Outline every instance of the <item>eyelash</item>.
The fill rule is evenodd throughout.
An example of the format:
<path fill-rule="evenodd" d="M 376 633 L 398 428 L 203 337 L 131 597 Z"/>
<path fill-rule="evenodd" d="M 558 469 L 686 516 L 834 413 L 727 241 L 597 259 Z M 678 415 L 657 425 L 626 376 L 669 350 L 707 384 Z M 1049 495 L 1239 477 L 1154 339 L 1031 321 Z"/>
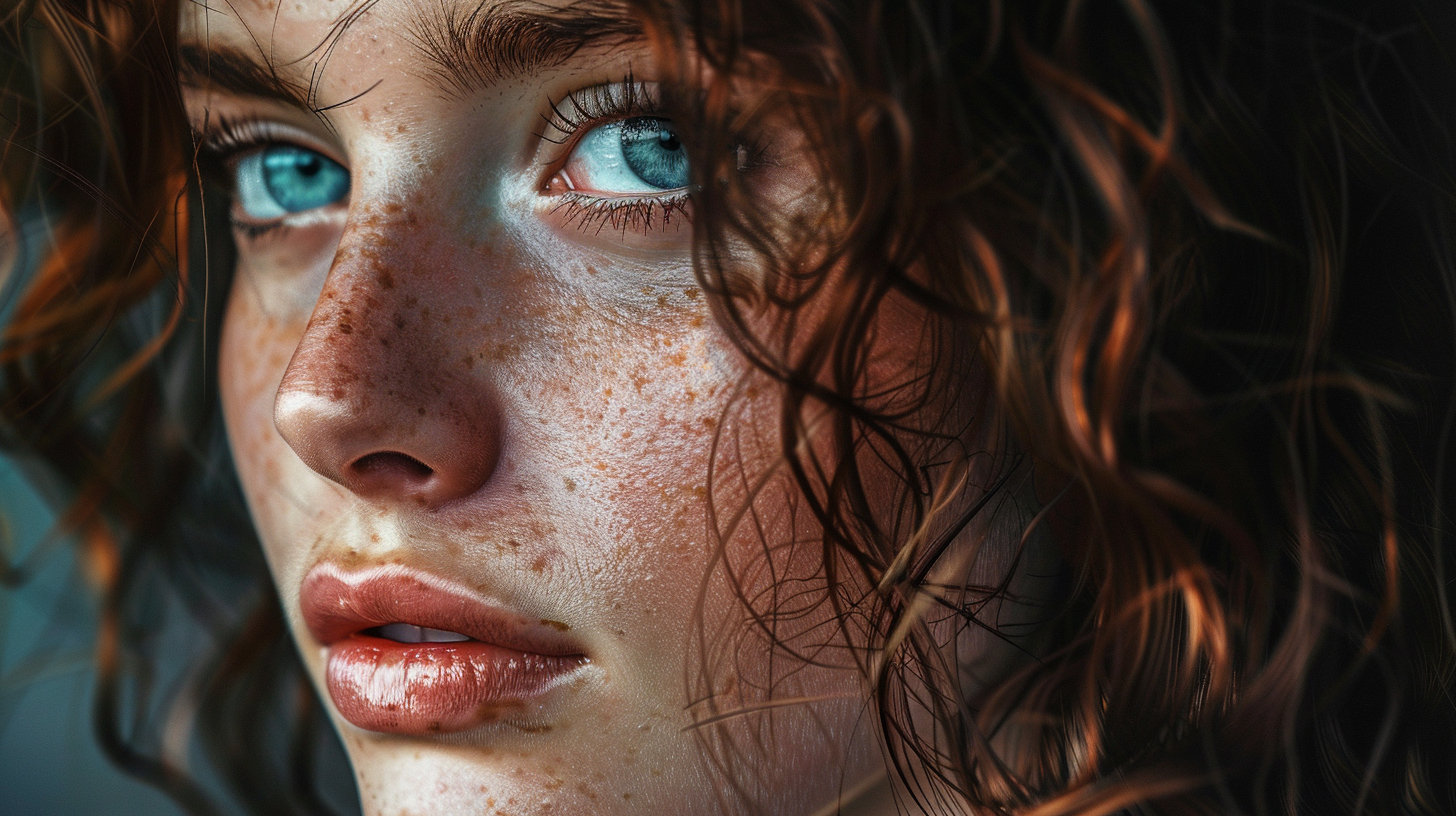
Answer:
<path fill-rule="evenodd" d="M 638 116 L 663 116 L 664 107 L 652 88 L 636 82 L 630 73 L 617 83 L 594 86 L 569 93 L 558 102 L 549 102 L 549 112 L 542 116 L 545 126 L 536 136 L 544 142 L 567 147 L 547 175 L 547 183 L 557 175 L 574 153 L 574 142 L 593 127 Z M 646 234 L 655 229 L 666 229 L 677 218 L 688 218 L 689 195 L 685 192 L 669 195 L 634 198 L 594 196 L 577 192 L 558 194 L 559 201 L 549 212 L 561 215 L 564 224 L 575 226 L 579 231 L 597 234 L 608 228 L 625 235 L 629 231 Z"/>
<path fill-rule="evenodd" d="M 643 199 L 594 197 L 572 192 L 560 194 L 561 200 L 549 211 L 553 213 L 562 212 L 563 223 L 585 232 L 594 224 L 598 235 L 609 225 L 615 231 L 624 233 L 630 229 L 647 232 L 656 227 L 664 230 L 677 218 L 688 218 L 688 197 L 685 193 L 667 197 L 656 197 Z"/>
<path fill-rule="evenodd" d="M 560 146 L 568 146 L 593 127 L 637 116 L 663 116 L 664 108 L 653 89 L 640 83 L 629 74 L 623 80 L 574 91 L 548 105 L 548 113 L 542 115 L 544 126 L 536 135 L 541 141 Z M 560 194 L 550 212 L 580 231 L 599 235 L 606 228 L 626 235 L 629 231 L 646 234 L 655 229 L 666 230 L 676 219 L 689 217 L 689 195 L 685 192 L 660 196 L 634 197 L 601 197 L 572 191 Z M 205 176 L 220 182 L 226 189 L 232 186 L 230 163 L 246 152 L 283 142 L 261 119 L 220 117 L 209 122 L 198 135 L 198 164 Z M 281 220 L 264 225 L 249 224 L 232 219 L 231 228 L 251 241 L 270 233 L 281 236 L 291 228 Z M 554 178 L 574 152 L 568 147 L 546 178 Z"/>
<path fill-rule="evenodd" d="M 662 115 L 663 107 L 651 88 L 635 81 L 629 73 L 624 79 L 616 83 L 598 85 L 570 92 L 558 102 L 549 100 L 549 112 L 542 117 L 547 128 L 536 135 L 551 144 L 564 145 L 585 128 L 593 125 L 636 116 Z M 551 138 L 550 130 L 560 134 L 560 138 Z"/>
<path fill-rule="evenodd" d="M 231 190 L 233 183 L 230 164 L 245 153 L 283 142 L 261 119 L 253 118 L 238 119 L 221 116 L 214 120 L 209 120 L 203 130 L 197 134 L 199 151 L 197 156 L 199 168 L 205 178 L 216 182 L 225 189 Z M 264 225 L 249 224 L 239 221 L 230 214 L 230 227 L 249 240 L 255 240 L 267 234 L 282 236 L 292 228 L 280 220 Z"/>

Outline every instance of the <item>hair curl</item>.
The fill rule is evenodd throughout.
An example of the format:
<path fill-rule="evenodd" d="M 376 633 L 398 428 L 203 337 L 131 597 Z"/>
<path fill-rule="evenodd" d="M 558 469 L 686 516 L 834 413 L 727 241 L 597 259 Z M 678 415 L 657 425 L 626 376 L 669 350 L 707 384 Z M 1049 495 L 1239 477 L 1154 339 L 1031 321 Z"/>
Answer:
<path fill-rule="evenodd" d="M 693 201 L 697 270 L 721 324 L 779 393 L 782 454 L 801 507 L 816 521 L 814 593 L 862 664 L 890 758 L 906 793 L 928 810 L 1026 814 L 1438 814 L 1456 812 L 1456 780 L 1446 767 L 1456 744 L 1456 636 L 1446 563 L 1456 306 L 1452 252 L 1455 11 L 1435 2 L 1000 0 L 630 0 L 679 83 L 703 90 L 681 103 L 699 185 Z M 47 480 L 103 599 L 96 726 L 110 756 L 196 813 L 217 812 L 208 784 L 219 781 L 252 813 L 324 813 L 338 800 L 323 769 L 337 750 L 292 652 L 235 483 L 209 379 L 229 257 L 217 200 L 196 177 L 173 69 L 176 6 L 168 2 L 29 0 L 5 12 L 3 206 L 16 236 L 48 223 L 0 335 L 0 440 Z M 788 117 L 812 146 L 824 209 L 794 216 L 764 211 L 737 168 L 740 136 L 772 117 Z M 1022 559 L 986 586 L 944 578 L 969 575 L 984 537 L 1054 543 L 1058 594 L 1023 631 L 1001 626 L 988 612 L 1014 596 Z M 895 301 L 926 310 L 925 368 L 890 395 L 866 389 L 874 327 Z M 1026 654 L 1011 674 L 973 693 L 947 626 L 993 632 Z M 805 644 L 783 634 L 785 595 L 755 593 L 726 545 L 718 568 L 739 584 L 746 614 L 773 647 L 802 658 Z M 192 622 L 208 639 L 177 679 L 153 677 L 172 644 L 158 637 L 157 616 Z M 166 726 L 195 718 L 216 779 L 197 783 Z M 894 474 L 895 495 L 881 496 L 866 475 L 869 462 Z M 722 540 L 733 536 L 737 508 L 714 506 Z M 704 641 L 702 683 L 727 655 Z M 736 260 L 746 246 L 761 273 L 749 287 Z M 1026 508 L 1011 487 L 1030 478 L 1038 502 Z M 6 565 L 7 582 L 23 580 L 26 565 Z"/>

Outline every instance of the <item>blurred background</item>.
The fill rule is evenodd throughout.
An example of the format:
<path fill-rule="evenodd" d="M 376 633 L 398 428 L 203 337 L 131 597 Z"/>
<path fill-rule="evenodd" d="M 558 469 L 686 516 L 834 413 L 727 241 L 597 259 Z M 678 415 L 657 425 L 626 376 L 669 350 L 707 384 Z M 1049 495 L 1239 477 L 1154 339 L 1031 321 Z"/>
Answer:
<path fill-rule="evenodd" d="M 28 577 L 18 589 L 0 589 L 0 816 L 181 816 L 181 812 L 162 794 L 125 776 L 107 761 L 97 745 L 91 729 L 92 658 L 95 605 L 75 567 L 69 542 L 47 538 L 54 517 L 10 461 L 0 456 L 0 552 L 8 565 L 19 565 Z"/>

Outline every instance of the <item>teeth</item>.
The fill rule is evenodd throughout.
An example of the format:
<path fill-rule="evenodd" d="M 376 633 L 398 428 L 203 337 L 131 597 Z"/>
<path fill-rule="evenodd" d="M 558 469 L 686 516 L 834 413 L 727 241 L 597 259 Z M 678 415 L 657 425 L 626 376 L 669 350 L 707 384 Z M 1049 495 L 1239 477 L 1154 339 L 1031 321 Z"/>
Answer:
<path fill-rule="evenodd" d="M 470 637 L 451 631 L 428 628 L 405 623 L 390 623 L 376 628 L 375 632 L 380 637 L 403 643 L 440 643 L 469 641 Z"/>

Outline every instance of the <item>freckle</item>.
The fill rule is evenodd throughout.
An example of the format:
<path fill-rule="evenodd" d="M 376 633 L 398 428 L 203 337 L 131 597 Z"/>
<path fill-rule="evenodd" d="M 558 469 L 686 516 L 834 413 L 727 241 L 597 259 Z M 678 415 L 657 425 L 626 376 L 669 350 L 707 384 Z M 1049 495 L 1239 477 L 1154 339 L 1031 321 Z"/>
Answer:
<path fill-rule="evenodd" d="M 338 328 L 339 332 L 345 334 L 352 334 L 353 329 L 351 325 L 347 323 L 339 323 Z"/>
<path fill-rule="evenodd" d="M 531 564 L 531 571 L 538 573 L 543 572 L 546 566 L 546 561 L 542 558 L 538 558 Z"/>
<path fill-rule="evenodd" d="M 520 541 L 513 539 L 508 539 L 505 543 L 509 546 L 515 548 L 520 546 Z"/>
<path fill-rule="evenodd" d="M 691 327 L 696 328 L 701 327 L 704 321 L 701 315 L 694 315 L 689 322 Z"/>
<path fill-rule="evenodd" d="M 418 407 L 417 410 L 418 415 L 423 416 L 427 413 L 424 407 Z"/>
<path fill-rule="evenodd" d="M 666 295 L 658 295 L 657 302 L 660 307 L 666 307 L 668 304 L 668 299 Z"/>
<path fill-rule="evenodd" d="M 685 293 L 690 299 L 697 300 L 701 293 L 699 288 L 695 287 L 691 287 L 684 289 Z"/>
<path fill-rule="evenodd" d="M 382 287 L 387 290 L 392 290 L 395 286 L 395 281 L 391 272 L 387 270 L 381 270 L 379 278 L 379 282 Z"/>
<path fill-rule="evenodd" d="M 370 537 L 370 541 L 377 544 L 380 540 L 380 536 L 376 533 L 371 533 Z"/>
<path fill-rule="evenodd" d="M 564 485 L 568 491 L 573 491 L 576 489 L 577 485 L 575 481 L 569 478 L 564 478 Z"/>

